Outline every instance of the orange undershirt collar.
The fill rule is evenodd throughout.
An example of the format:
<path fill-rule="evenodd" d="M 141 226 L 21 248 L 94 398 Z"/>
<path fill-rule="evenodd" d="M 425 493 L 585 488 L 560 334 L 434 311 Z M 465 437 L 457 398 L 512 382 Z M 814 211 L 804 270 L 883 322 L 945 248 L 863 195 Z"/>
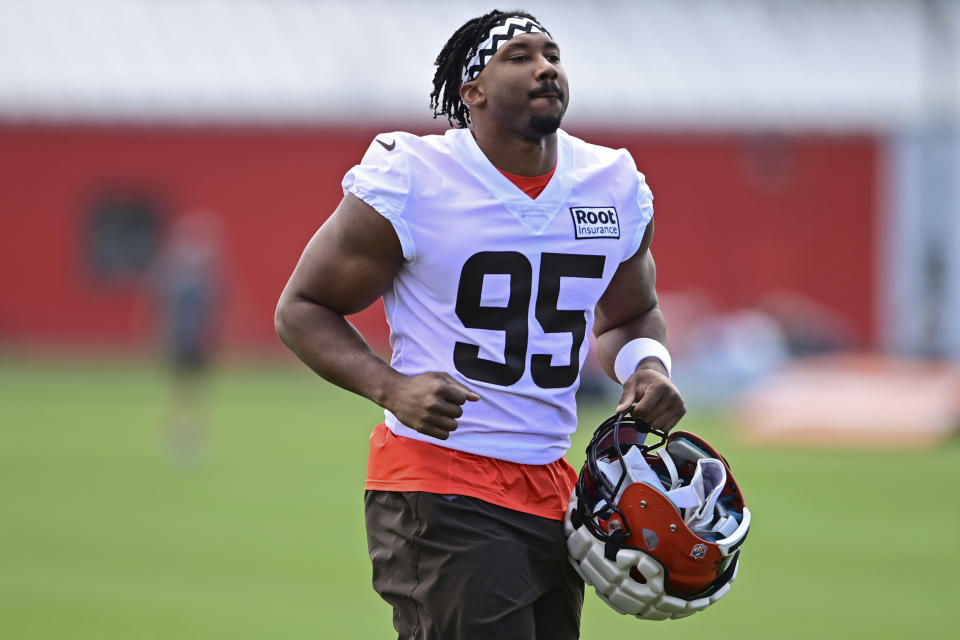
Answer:
<path fill-rule="evenodd" d="M 556 164 L 548 173 L 537 176 L 522 176 L 510 173 L 498 168 L 498 170 L 516 186 L 531 198 L 536 199 L 545 188 L 556 171 Z"/>

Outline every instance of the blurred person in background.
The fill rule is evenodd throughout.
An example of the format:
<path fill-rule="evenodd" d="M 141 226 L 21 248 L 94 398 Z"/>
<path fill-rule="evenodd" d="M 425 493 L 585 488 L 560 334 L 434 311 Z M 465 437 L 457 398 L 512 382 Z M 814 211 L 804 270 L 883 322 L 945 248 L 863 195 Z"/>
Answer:
<path fill-rule="evenodd" d="M 179 463 L 193 464 L 200 460 L 205 452 L 207 436 L 206 398 L 209 372 L 216 338 L 221 281 L 219 220 L 208 212 L 191 212 L 177 219 L 151 273 L 151 288 L 156 302 L 165 361 L 172 369 L 172 389 L 165 424 L 165 444 L 172 457 Z"/>
<path fill-rule="evenodd" d="M 584 585 L 568 562 L 562 520 L 577 474 L 563 457 L 576 426 L 575 396 L 587 349 L 584 338 L 592 327 L 603 369 L 624 385 L 618 408 L 669 431 L 685 412 L 680 394 L 670 379 L 664 320 L 657 303 L 654 264 L 649 248 L 653 233 L 651 192 L 628 153 L 587 144 L 558 129 L 570 96 L 559 46 L 530 13 L 494 11 L 467 22 L 453 34 L 439 55 L 431 100 L 435 115 L 446 116 L 453 127 L 445 135 L 418 137 L 401 131 L 377 135 L 363 158 L 345 177 L 343 202 L 309 242 L 277 304 L 276 323 L 279 338 L 320 376 L 385 408 L 386 420 L 371 433 L 365 500 L 367 534 L 375 589 L 391 605 L 398 637 L 432 639 L 548 638 L 555 640 L 578 637 Z M 345 319 L 383 296 L 391 330 L 392 364 L 381 361 Z"/>

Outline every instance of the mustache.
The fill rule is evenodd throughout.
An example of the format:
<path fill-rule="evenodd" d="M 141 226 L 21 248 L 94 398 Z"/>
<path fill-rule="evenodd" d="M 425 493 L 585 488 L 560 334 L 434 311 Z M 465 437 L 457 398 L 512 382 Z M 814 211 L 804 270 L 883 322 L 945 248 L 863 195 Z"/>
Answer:
<path fill-rule="evenodd" d="M 547 81 L 535 89 L 530 92 L 529 97 L 534 98 L 549 94 L 554 94 L 561 98 L 563 97 L 563 93 L 558 84 L 552 81 Z"/>

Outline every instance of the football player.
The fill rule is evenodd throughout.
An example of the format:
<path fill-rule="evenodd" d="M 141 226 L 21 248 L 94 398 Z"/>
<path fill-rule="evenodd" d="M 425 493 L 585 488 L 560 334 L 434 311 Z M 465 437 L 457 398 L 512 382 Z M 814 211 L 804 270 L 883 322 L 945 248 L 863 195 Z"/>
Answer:
<path fill-rule="evenodd" d="M 654 284 L 652 194 L 628 152 L 588 144 L 559 129 L 571 94 L 558 43 L 538 20 L 528 13 L 494 11 L 467 22 L 453 34 L 438 56 L 431 100 L 435 116 L 446 116 L 453 127 L 443 135 L 416 136 L 399 131 L 377 135 L 361 161 L 343 178 L 344 199 L 307 245 L 278 303 L 275 326 L 282 341 L 320 376 L 385 408 L 385 421 L 371 433 L 365 500 L 368 541 L 375 590 L 393 607 L 393 620 L 400 638 L 444 639 L 577 638 L 584 585 L 568 561 L 562 520 L 577 474 L 563 457 L 576 426 L 575 394 L 592 329 L 604 371 L 624 385 L 617 411 L 633 408 L 633 415 L 667 432 L 685 414 L 682 398 L 669 377 L 670 360 Z M 383 296 L 393 350 L 390 365 L 378 358 L 344 317 L 367 307 Z"/>

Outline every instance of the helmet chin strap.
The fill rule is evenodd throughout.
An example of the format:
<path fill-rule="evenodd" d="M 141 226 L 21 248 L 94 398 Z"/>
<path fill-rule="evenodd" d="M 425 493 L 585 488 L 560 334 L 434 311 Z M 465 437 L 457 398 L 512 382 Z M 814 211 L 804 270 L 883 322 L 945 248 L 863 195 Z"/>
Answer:
<path fill-rule="evenodd" d="M 623 530 L 618 529 L 610 534 L 609 539 L 605 542 L 604 549 L 604 556 L 610 561 L 615 562 L 617 558 L 617 552 L 624 548 L 624 543 L 626 536 Z"/>
<path fill-rule="evenodd" d="M 672 458 L 664 447 L 659 449 L 657 452 L 658 457 L 660 458 L 668 472 L 670 479 L 669 491 L 680 487 L 681 482 L 677 468 Z"/>

